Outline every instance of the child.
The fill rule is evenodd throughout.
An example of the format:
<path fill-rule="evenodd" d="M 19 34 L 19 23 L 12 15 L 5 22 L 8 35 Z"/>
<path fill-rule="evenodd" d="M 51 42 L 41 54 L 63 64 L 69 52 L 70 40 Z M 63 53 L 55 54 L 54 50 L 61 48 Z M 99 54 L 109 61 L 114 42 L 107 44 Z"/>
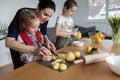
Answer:
<path fill-rule="evenodd" d="M 19 33 L 17 40 L 18 38 L 18 41 L 24 44 L 28 45 L 32 45 L 36 47 L 43 47 L 43 45 L 44 41 L 43 36 L 39 30 L 38 29 L 39 24 L 40 26 L 40 22 L 37 16 L 36 17 L 36 13 L 31 10 L 25 9 L 23 9 L 20 14 L 20 32 L 21 30 L 20 35 Z M 25 64 L 34 60 L 37 60 L 41 58 L 42 53 L 40 54 L 26 53 L 21 52 L 20 55 L 21 55 L 20 58 L 21 56 L 21 61 Z"/>
<path fill-rule="evenodd" d="M 76 37 L 77 33 L 78 32 L 72 32 L 73 20 L 70 16 L 72 16 L 77 9 L 77 3 L 73 0 L 67 0 L 64 4 L 63 11 L 61 15 L 59 16 L 58 16 L 55 27 L 55 35 L 57 36 L 56 45 L 57 50 L 58 49 L 68 45 L 71 44 L 72 40 L 71 36 L 72 36 Z"/>

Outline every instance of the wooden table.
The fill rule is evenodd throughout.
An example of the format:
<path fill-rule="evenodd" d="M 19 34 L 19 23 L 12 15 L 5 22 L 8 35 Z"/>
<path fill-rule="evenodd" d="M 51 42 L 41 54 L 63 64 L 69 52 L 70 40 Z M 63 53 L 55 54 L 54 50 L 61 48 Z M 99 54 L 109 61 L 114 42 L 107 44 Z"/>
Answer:
<path fill-rule="evenodd" d="M 0 76 L 0 80 L 120 80 L 120 76 L 119 76 L 112 72 L 108 66 L 105 61 L 101 62 L 87 65 L 83 64 L 76 64 L 72 66 L 66 70 L 62 72 L 59 72 L 51 69 L 35 62 L 32 62 L 24 66 L 9 73 L 2 76 Z M 86 54 L 85 51 L 86 46 L 89 45 L 93 46 L 94 47 L 98 47 L 105 51 L 112 52 L 113 54 L 113 52 L 118 55 L 119 53 L 120 55 L 120 46 L 113 46 L 113 44 L 111 40 L 105 40 L 101 43 L 103 44 L 92 44 L 90 40 L 91 39 L 84 38 L 81 40 L 85 42 L 85 44 L 81 47 L 68 46 L 58 50 L 58 52 L 64 51 L 69 52 L 67 51 L 72 51 L 77 50 L 81 51 L 81 54 L 84 55 Z"/>

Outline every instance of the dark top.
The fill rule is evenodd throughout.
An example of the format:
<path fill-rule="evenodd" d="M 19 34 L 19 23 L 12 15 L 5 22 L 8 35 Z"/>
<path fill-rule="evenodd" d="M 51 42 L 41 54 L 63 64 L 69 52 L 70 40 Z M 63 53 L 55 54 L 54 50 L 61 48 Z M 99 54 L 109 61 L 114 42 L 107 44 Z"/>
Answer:
<path fill-rule="evenodd" d="M 18 10 L 15 16 L 10 24 L 8 28 L 8 32 L 7 37 L 13 37 L 17 39 L 18 34 L 20 33 L 19 26 L 19 19 L 21 10 L 23 9 L 36 10 L 32 8 L 22 8 Z M 16 51 L 12 49 L 10 49 L 10 51 L 12 59 L 14 65 L 14 69 L 15 69 L 23 65 L 22 61 L 20 60 L 20 56 L 19 52 Z M 45 35 L 46 35 L 47 31 L 47 27 L 48 21 L 46 21 L 46 22 L 40 25 L 39 27 L 41 31 L 42 34 Z"/>
<path fill-rule="evenodd" d="M 17 38 L 18 35 L 20 31 L 19 28 L 19 19 L 21 10 L 24 9 L 34 10 L 36 9 L 30 8 L 24 8 L 20 9 L 19 9 L 16 14 L 14 18 L 10 24 L 8 28 L 8 32 L 7 36 L 9 37 L 13 37 Z M 46 35 L 47 30 L 47 26 L 48 22 L 47 20 L 46 22 L 40 25 L 39 27 L 40 29 L 42 34 L 45 35 Z"/>

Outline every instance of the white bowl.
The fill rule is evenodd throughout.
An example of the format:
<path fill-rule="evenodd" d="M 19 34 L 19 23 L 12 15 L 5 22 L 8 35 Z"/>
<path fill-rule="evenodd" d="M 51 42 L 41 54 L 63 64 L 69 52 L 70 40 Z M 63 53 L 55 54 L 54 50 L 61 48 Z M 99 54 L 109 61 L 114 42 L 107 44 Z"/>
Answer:
<path fill-rule="evenodd" d="M 83 46 L 84 42 L 82 41 L 73 41 L 72 45 L 73 44 L 75 46 Z"/>
<path fill-rule="evenodd" d="M 106 58 L 106 62 L 107 62 L 111 70 L 115 73 L 119 75 L 120 75 L 120 55 L 116 55 L 118 56 L 109 56 Z"/>

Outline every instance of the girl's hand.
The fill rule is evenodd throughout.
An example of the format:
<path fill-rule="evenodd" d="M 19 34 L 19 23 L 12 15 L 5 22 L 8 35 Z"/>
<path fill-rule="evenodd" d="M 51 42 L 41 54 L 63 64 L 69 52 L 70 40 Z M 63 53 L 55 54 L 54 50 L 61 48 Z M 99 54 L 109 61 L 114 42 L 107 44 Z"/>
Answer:
<path fill-rule="evenodd" d="M 77 32 L 72 32 L 72 34 L 75 38 L 77 36 Z"/>
<path fill-rule="evenodd" d="M 77 35 L 75 37 L 80 40 L 82 38 L 82 34 L 79 32 L 77 32 Z"/>
<path fill-rule="evenodd" d="M 34 54 L 41 55 L 51 55 L 53 54 L 49 51 L 51 50 L 46 49 L 48 48 L 42 47 L 41 48 L 37 48 L 34 50 Z"/>

